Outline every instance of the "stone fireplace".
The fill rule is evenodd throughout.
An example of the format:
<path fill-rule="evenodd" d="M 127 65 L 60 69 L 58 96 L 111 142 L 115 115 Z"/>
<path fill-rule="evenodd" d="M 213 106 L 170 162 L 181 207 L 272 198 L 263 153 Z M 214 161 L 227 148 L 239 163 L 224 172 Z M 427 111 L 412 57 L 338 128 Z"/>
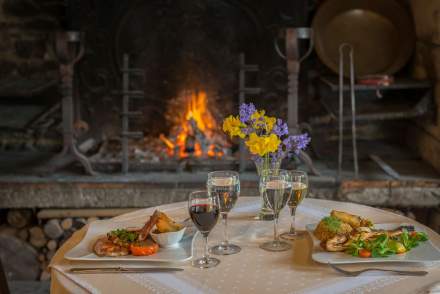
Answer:
<path fill-rule="evenodd" d="M 126 1 L 108 0 L 37 1 L 33 0 L 0 0 L 0 185 L 0 235 L 9 234 L 32 246 L 31 255 L 40 259 L 41 269 L 31 271 L 32 278 L 47 278 L 46 266 L 58 245 L 89 220 L 111 216 L 130 209 L 186 200 L 189 191 L 205 187 L 207 171 L 229 169 L 240 170 L 242 195 L 258 195 L 256 168 L 238 141 L 230 140 L 222 130 L 222 121 L 226 115 L 237 113 L 239 104 L 244 101 L 251 102 L 271 115 L 288 120 L 292 118 L 291 99 L 292 81 L 284 55 L 287 28 L 309 27 L 323 1 L 173 0 Z M 327 68 L 314 50 L 302 63 L 298 81 L 298 130 L 309 133 L 312 139 L 308 153 L 318 173 L 313 172 L 303 159 L 284 160 L 283 168 L 308 170 L 311 182 L 310 197 L 357 202 L 398 211 L 439 229 L 440 179 L 438 100 L 440 96 L 438 84 L 439 60 L 438 22 L 431 12 L 440 8 L 431 0 L 428 12 L 415 0 L 405 8 L 414 24 L 416 44 L 411 58 L 395 76 L 395 82 L 389 86 L 356 85 L 356 134 L 359 175 L 355 175 L 350 112 L 351 104 L 346 101 L 342 125 L 345 129 L 344 139 L 339 141 L 338 122 L 338 76 Z M 71 71 L 57 51 L 57 34 L 59 32 L 75 31 L 76 52 L 82 54 Z M 96 174 L 88 173 L 84 163 L 72 157 L 58 157 L 66 142 L 66 125 L 63 98 L 72 96 L 70 111 L 71 125 L 68 134 Z M 338 144 L 344 147 L 342 173 L 338 174 Z M 296 49 L 303 55 L 311 42 L 303 38 Z M 60 233 L 50 236 L 44 230 L 45 225 Z"/>
<path fill-rule="evenodd" d="M 182 165 L 182 160 L 202 158 L 210 160 L 223 159 L 233 164 L 234 150 L 221 131 L 221 119 L 238 108 L 240 54 L 244 55 L 247 63 L 258 64 L 260 71 L 247 79 L 248 83 L 257 85 L 264 84 L 260 92 L 252 96 L 253 101 L 281 105 L 270 110 L 281 116 L 285 115 L 285 87 L 280 87 L 279 74 L 283 64 L 274 51 L 272 41 L 276 31 L 267 27 L 281 20 L 276 19 L 277 5 L 264 5 L 239 1 L 136 1 L 123 3 L 116 1 L 110 5 L 106 2 L 79 1 L 80 13 L 73 14 L 72 23 L 85 33 L 86 54 L 77 67 L 78 89 L 82 119 L 87 122 L 94 139 L 105 145 L 92 160 L 98 170 L 122 159 L 115 151 L 119 148 L 117 142 L 123 133 L 121 120 L 123 95 L 123 60 L 125 54 L 129 59 L 127 67 L 138 70 L 139 75 L 129 74 L 127 89 L 140 95 L 130 97 L 127 107 L 132 113 L 137 112 L 139 116 L 130 118 L 129 130 L 138 134 L 137 138 L 128 136 L 128 156 L 135 167 L 140 161 L 153 166 L 158 162 L 166 162 L 177 167 Z"/>

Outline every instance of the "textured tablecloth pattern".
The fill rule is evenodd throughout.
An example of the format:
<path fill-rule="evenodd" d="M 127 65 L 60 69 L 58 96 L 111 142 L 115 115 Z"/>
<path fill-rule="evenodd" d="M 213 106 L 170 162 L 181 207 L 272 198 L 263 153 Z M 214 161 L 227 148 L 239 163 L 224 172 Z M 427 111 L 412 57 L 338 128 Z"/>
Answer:
<path fill-rule="evenodd" d="M 175 273 L 130 274 L 102 274 L 74 275 L 67 272 L 68 268 L 74 266 L 115 266 L 110 262 L 103 263 L 71 262 L 64 259 L 64 254 L 81 240 L 86 231 L 87 227 L 75 233 L 58 251 L 52 262 L 52 293 L 264 293 L 400 293 L 422 293 L 434 283 L 440 281 L 440 268 L 436 263 L 423 268 L 429 271 L 429 275 L 422 277 L 403 277 L 373 273 L 355 277 L 343 277 L 324 265 L 316 263 L 311 259 L 312 241 L 308 235 L 294 242 L 292 251 L 274 253 L 265 251 L 259 248 L 259 244 L 272 238 L 273 230 L 273 223 L 253 220 L 259 208 L 259 197 L 241 197 L 229 217 L 229 233 L 231 241 L 241 246 L 242 250 L 239 254 L 219 257 L 221 264 L 214 268 L 203 270 L 191 267 L 188 262 L 182 264 L 186 271 Z M 376 223 L 396 222 L 401 223 L 415 223 L 413 220 L 385 211 L 361 205 L 323 200 L 306 199 L 297 210 L 297 228 L 303 231 L 306 224 L 317 222 L 333 209 L 343 210 L 370 218 Z M 188 218 L 187 204 L 182 202 L 158 207 L 179 221 Z M 135 221 L 144 222 L 155 208 L 150 208 L 137 211 L 114 218 L 113 221 Z M 210 246 L 222 240 L 222 225 L 220 221 L 210 236 Z M 280 217 L 280 232 L 289 228 L 289 217 L 286 209 Z M 195 242 L 194 256 L 202 255 L 203 241 L 199 234 Z M 431 240 L 436 246 L 440 248 L 440 236 L 426 227 Z M 145 266 L 145 264 L 123 264 L 129 266 Z M 351 265 L 346 268 L 356 269 L 362 266 Z M 415 269 L 417 268 L 404 266 L 398 267 Z"/>

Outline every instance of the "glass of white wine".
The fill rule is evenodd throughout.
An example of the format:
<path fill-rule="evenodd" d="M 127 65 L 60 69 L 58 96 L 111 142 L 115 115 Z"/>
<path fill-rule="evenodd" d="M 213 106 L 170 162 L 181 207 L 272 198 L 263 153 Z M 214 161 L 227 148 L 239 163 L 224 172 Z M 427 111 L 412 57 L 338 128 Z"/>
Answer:
<path fill-rule="evenodd" d="M 287 205 L 288 205 L 290 211 L 291 219 L 291 225 L 289 231 L 281 234 L 280 237 L 286 240 L 293 240 L 299 236 L 299 235 L 295 228 L 295 220 L 296 210 L 299 205 L 302 201 L 307 195 L 309 186 L 307 173 L 303 171 L 297 170 L 289 171 L 288 172 L 290 176 L 289 179 L 291 182 L 292 189 L 292 193 Z"/>
<path fill-rule="evenodd" d="M 228 214 L 235 204 L 240 194 L 240 185 L 239 174 L 234 171 L 216 171 L 208 173 L 207 188 L 210 195 L 214 197 L 218 197 L 220 206 L 220 212 L 224 225 L 224 240 L 219 244 L 211 248 L 210 247 L 210 252 L 217 255 L 226 255 L 235 254 L 241 251 L 241 248 L 237 245 L 230 243 L 228 239 Z"/>
<path fill-rule="evenodd" d="M 284 170 L 268 170 L 261 178 L 261 187 L 263 194 L 264 202 L 265 200 L 267 205 L 273 212 L 274 220 L 274 237 L 273 241 L 266 242 L 260 245 L 260 248 L 269 251 L 285 251 L 291 248 L 291 245 L 286 242 L 279 239 L 277 227 L 278 225 L 279 213 L 286 205 L 290 197 L 292 187 L 289 173 Z"/>

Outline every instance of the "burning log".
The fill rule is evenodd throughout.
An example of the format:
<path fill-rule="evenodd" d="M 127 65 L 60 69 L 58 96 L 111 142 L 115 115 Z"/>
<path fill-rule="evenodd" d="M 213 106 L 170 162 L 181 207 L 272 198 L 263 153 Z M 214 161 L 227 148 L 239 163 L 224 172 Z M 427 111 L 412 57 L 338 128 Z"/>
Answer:
<path fill-rule="evenodd" d="M 196 152 L 196 139 L 194 136 L 190 135 L 187 135 L 185 139 L 185 145 L 184 143 L 185 148 L 184 149 L 185 153 L 192 155 Z"/>
<path fill-rule="evenodd" d="M 201 157 L 206 157 L 208 154 L 209 145 L 210 145 L 208 140 L 204 133 L 198 128 L 197 123 L 192 117 L 189 121 L 189 123 L 193 132 L 195 138 L 197 143 L 199 144 L 201 152 Z"/>
<path fill-rule="evenodd" d="M 168 119 L 175 124 L 168 138 L 161 134 L 160 139 L 167 148 L 169 153 L 176 158 L 196 158 L 221 157 L 225 154 L 224 150 L 229 148 L 229 145 L 220 131 L 216 121 L 212 113 L 215 109 L 214 103 L 209 103 L 207 93 L 203 91 L 184 91 L 182 95 L 178 96 L 169 106 L 169 112 Z M 177 107 L 181 108 L 183 104 L 185 112 L 176 112 Z"/>

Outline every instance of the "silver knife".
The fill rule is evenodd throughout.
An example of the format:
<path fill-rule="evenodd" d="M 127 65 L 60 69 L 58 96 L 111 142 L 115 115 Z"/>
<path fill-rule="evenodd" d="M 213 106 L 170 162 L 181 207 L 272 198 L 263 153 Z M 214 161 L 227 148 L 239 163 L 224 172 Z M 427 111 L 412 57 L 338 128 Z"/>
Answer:
<path fill-rule="evenodd" d="M 68 271 L 71 273 L 80 274 L 114 273 L 161 273 L 166 272 L 183 271 L 183 268 L 165 267 L 156 267 L 136 268 L 114 267 L 102 267 L 98 268 L 72 268 Z"/>

